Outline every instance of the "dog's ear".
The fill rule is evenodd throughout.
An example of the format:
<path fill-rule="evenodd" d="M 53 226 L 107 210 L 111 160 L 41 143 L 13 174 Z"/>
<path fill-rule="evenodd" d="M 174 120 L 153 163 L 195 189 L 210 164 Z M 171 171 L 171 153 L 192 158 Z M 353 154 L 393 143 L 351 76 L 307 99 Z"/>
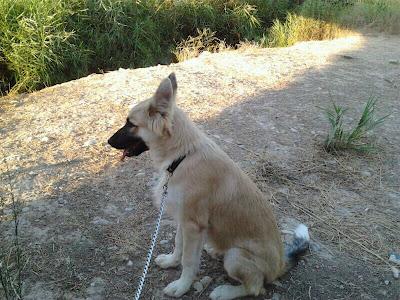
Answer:
<path fill-rule="evenodd" d="M 153 130 L 162 135 L 166 134 L 169 135 L 171 134 L 172 121 L 173 115 L 173 108 L 175 104 L 175 100 L 177 89 L 177 82 L 175 74 L 171 73 L 169 76 L 162 81 L 157 89 L 152 102 L 149 108 L 149 115 L 152 119 L 152 124 Z"/>
<path fill-rule="evenodd" d="M 172 73 L 167 77 L 170 79 L 173 90 L 174 97 L 175 95 L 176 97 L 177 87 L 177 80 L 174 72 Z"/>
<path fill-rule="evenodd" d="M 175 74 L 171 73 L 169 76 L 162 81 L 156 91 L 155 96 L 154 94 L 153 110 L 155 109 L 158 113 L 163 114 L 169 114 L 173 108 L 174 103 L 177 89 L 177 83 Z"/>

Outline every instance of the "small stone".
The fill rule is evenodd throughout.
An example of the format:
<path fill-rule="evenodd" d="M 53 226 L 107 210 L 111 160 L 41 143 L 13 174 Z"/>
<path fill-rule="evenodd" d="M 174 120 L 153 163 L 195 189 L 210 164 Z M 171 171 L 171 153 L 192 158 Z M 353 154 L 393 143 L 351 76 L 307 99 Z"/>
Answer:
<path fill-rule="evenodd" d="M 37 174 L 37 173 L 33 171 L 30 171 L 28 174 L 32 176 L 38 175 Z"/>
<path fill-rule="evenodd" d="M 389 261 L 394 263 L 400 265 L 400 256 L 398 254 L 392 253 L 391 255 L 390 253 L 389 260 Z"/>
<path fill-rule="evenodd" d="M 97 143 L 96 139 L 89 139 L 91 140 L 87 140 L 83 145 L 84 147 L 88 147 L 96 144 Z"/>
<path fill-rule="evenodd" d="M 105 264 L 103 261 L 99 264 L 102 266 L 106 265 Z"/>
<path fill-rule="evenodd" d="M 209 285 L 211 283 L 212 279 L 210 276 L 204 276 L 200 281 L 204 287 L 205 287 Z"/>
<path fill-rule="evenodd" d="M 399 278 L 399 273 L 400 273 L 399 269 L 393 266 L 391 267 L 392 273 L 394 278 L 397 279 Z"/>
<path fill-rule="evenodd" d="M 390 281 L 388 280 L 386 280 L 384 281 L 385 285 L 389 285 Z"/>
<path fill-rule="evenodd" d="M 29 211 L 29 207 L 24 207 L 22 210 L 22 212 L 26 212 Z"/>
<path fill-rule="evenodd" d="M 361 175 L 364 177 L 370 177 L 371 175 L 372 174 L 368 171 L 361 171 Z"/>
<path fill-rule="evenodd" d="M 86 289 L 86 293 L 87 293 L 90 299 L 102 299 L 105 291 L 105 282 L 102 278 L 98 277 L 95 277 L 90 284 L 90 286 Z"/>
<path fill-rule="evenodd" d="M 272 296 L 271 300 L 280 300 L 281 299 L 281 295 L 278 293 L 274 293 Z"/>
<path fill-rule="evenodd" d="M 46 136 L 45 136 L 41 138 L 41 141 L 44 142 L 48 142 L 49 140 L 50 139 Z"/>
<path fill-rule="evenodd" d="M 168 243 L 168 240 L 161 240 L 160 243 L 162 245 L 164 245 Z"/>
<path fill-rule="evenodd" d="M 387 294 L 387 291 L 386 290 L 380 289 L 379 291 L 378 289 L 378 294 L 380 294 L 384 296 L 388 295 Z"/>
<path fill-rule="evenodd" d="M 99 225 L 108 225 L 113 223 L 109 221 L 100 217 L 96 216 L 91 222 L 92 224 Z"/>
<path fill-rule="evenodd" d="M 145 176 L 145 173 L 144 172 L 140 172 L 135 175 L 137 177 L 141 177 Z"/>
<path fill-rule="evenodd" d="M 204 288 L 202 283 L 198 281 L 193 284 L 193 288 L 195 289 L 196 293 L 200 293 L 203 289 Z"/>
<path fill-rule="evenodd" d="M 277 280 L 276 280 L 272 282 L 272 284 L 278 287 L 283 288 L 284 286 L 283 287 L 282 283 Z"/>
<path fill-rule="evenodd" d="M 10 209 L 3 209 L 4 216 L 5 215 L 10 215 L 14 212 Z"/>
<path fill-rule="evenodd" d="M 67 199 L 66 201 L 61 195 L 57 200 L 58 204 L 63 205 L 67 203 Z"/>
<path fill-rule="evenodd" d="M 133 263 L 130 259 L 127 263 L 128 268 L 129 267 L 132 267 L 133 265 Z"/>
<path fill-rule="evenodd" d="M 134 208 L 132 207 L 128 207 L 124 209 L 126 212 L 129 212 L 134 210 Z"/>

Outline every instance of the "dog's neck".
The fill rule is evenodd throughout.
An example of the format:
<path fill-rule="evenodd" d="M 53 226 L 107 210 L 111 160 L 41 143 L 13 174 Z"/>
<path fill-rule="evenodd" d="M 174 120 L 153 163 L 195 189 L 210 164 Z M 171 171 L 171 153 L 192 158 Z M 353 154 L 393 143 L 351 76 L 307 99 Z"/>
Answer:
<path fill-rule="evenodd" d="M 155 166 L 157 168 L 165 170 L 176 160 L 187 155 L 194 152 L 199 145 L 202 136 L 204 135 L 185 114 L 181 109 L 175 107 L 174 117 L 171 136 L 156 141 L 150 145 L 150 155 Z"/>

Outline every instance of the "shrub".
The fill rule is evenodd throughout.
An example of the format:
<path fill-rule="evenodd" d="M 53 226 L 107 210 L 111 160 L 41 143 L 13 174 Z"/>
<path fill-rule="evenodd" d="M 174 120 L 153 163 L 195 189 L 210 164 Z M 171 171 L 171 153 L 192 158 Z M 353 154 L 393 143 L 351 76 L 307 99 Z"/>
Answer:
<path fill-rule="evenodd" d="M 325 141 L 325 147 L 327 151 L 353 150 L 357 151 L 366 152 L 374 151 L 376 148 L 374 144 L 368 139 L 369 133 L 377 126 L 384 122 L 388 115 L 377 119 L 375 115 L 377 99 L 372 97 L 367 102 L 360 118 L 356 126 L 350 130 L 344 130 L 343 119 L 346 109 L 333 103 L 333 108 L 325 111 L 327 117 L 330 124 L 330 130 Z"/>

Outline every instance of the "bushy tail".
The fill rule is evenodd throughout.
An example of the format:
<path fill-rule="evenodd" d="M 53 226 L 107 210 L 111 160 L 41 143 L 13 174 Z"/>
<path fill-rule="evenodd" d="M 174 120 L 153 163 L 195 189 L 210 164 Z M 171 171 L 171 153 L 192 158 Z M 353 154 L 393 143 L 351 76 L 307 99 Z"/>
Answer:
<path fill-rule="evenodd" d="M 302 255 L 308 250 L 310 242 L 310 238 L 307 226 L 301 223 L 295 230 L 293 239 L 291 244 L 287 245 L 285 250 L 285 254 L 287 262 L 287 270 L 295 266 Z"/>

